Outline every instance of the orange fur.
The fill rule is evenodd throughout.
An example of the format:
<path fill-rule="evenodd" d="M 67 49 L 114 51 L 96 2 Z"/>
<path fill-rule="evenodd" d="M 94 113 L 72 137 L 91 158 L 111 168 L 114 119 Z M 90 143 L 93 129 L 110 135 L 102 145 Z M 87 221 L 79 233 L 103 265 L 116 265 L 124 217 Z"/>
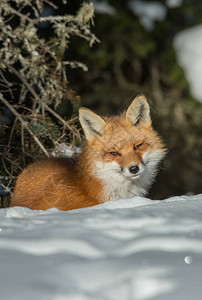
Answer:
<path fill-rule="evenodd" d="M 40 209 L 44 210 L 49 208 L 56 207 L 62 210 L 67 210 L 85 207 L 95 205 L 103 202 L 102 197 L 101 185 L 97 179 L 90 176 L 91 175 L 86 176 L 83 172 L 82 167 L 78 161 L 63 157 L 64 158 L 52 158 L 37 162 L 30 165 L 21 173 L 17 180 L 10 206 L 24 206 L 33 209 Z M 88 170 L 84 171 L 88 173 Z"/>
<path fill-rule="evenodd" d="M 54 207 L 63 210 L 67 210 L 91 206 L 121 197 L 129 197 L 137 195 L 143 195 L 152 181 L 153 175 L 141 181 L 141 175 L 139 179 L 120 177 L 120 173 L 125 169 L 128 171 L 131 165 L 141 166 L 146 169 L 146 162 L 144 162 L 144 153 L 153 153 L 153 151 L 158 150 L 160 155 L 159 160 L 164 156 L 165 152 L 164 147 L 160 139 L 152 127 L 149 112 L 149 106 L 143 95 L 136 97 L 126 112 L 119 116 L 107 118 L 102 118 L 87 109 L 80 109 L 80 121 L 86 136 L 86 140 L 83 145 L 82 152 L 77 158 L 51 158 L 36 162 L 28 166 L 20 175 L 17 180 L 10 206 L 23 206 L 33 209 L 46 209 Z M 121 169 L 116 173 L 109 174 L 112 171 L 104 168 L 109 165 L 114 167 Z M 101 163 L 101 170 L 98 171 L 97 162 Z M 122 189 L 127 185 L 126 192 L 122 194 Z M 151 172 L 155 173 L 151 164 L 150 168 Z M 133 183 L 138 186 L 132 190 Z M 157 155 L 153 161 L 157 160 Z"/>

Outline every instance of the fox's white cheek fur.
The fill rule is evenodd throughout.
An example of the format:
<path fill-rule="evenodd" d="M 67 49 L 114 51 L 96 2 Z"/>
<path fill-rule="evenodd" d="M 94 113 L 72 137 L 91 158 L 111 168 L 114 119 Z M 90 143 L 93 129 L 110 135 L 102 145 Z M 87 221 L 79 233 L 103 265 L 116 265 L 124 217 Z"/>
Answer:
<path fill-rule="evenodd" d="M 142 157 L 142 160 L 144 164 L 147 168 L 151 169 L 151 171 L 156 168 L 156 167 L 162 159 L 163 158 L 165 154 L 164 150 L 152 150 L 145 152 Z"/>
<path fill-rule="evenodd" d="M 102 179 L 106 179 L 111 178 L 113 180 L 115 175 L 116 176 L 119 175 L 120 171 L 121 173 L 121 168 L 119 164 L 114 161 L 115 162 L 106 162 L 96 161 L 94 164 L 94 175 L 99 178 Z"/>
<path fill-rule="evenodd" d="M 159 163 L 165 155 L 165 154 L 164 150 L 151 150 L 144 153 L 142 159 L 143 162 L 145 167 L 145 170 L 139 180 L 139 184 L 145 187 L 145 193 L 149 187 L 150 187 L 154 180 L 158 170 L 158 168 L 157 168 Z"/>
<path fill-rule="evenodd" d="M 142 196 L 146 194 L 148 189 L 152 183 L 155 177 L 157 170 L 157 166 L 160 161 L 164 156 L 164 151 L 160 150 L 155 150 L 144 153 L 142 158 L 143 162 L 139 165 L 140 169 L 138 177 L 132 177 L 128 169 L 122 171 L 120 165 L 115 162 L 107 162 L 96 161 L 94 164 L 94 175 L 103 182 L 103 187 L 105 191 L 106 200 L 114 200 L 126 198 L 131 198 L 135 196 Z"/>

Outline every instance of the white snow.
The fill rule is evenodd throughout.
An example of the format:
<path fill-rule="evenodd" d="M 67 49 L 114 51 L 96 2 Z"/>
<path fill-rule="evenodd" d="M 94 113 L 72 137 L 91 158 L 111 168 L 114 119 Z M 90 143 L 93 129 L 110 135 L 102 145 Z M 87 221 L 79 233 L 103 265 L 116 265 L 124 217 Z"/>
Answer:
<path fill-rule="evenodd" d="M 15 207 L 0 210 L 0 300 L 25 300 L 29 299 L 52 300 L 167 300 L 183 300 L 198 299 L 202 292 L 201 280 L 202 274 L 202 194 L 195 196 L 187 196 L 175 197 L 161 201 L 153 201 L 147 198 L 139 197 L 108 202 L 97 206 L 64 212 L 54 208 L 46 211 L 33 211 L 27 208 Z"/>
<path fill-rule="evenodd" d="M 62 156 L 71 157 L 76 154 L 81 153 L 81 148 L 79 147 L 68 145 L 64 144 L 66 143 L 60 143 L 62 144 L 58 144 L 54 150 L 52 151 L 51 155 L 55 157 L 55 156 L 57 157 Z"/>
<path fill-rule="evenodd" d="M 147 2 L 148 1 L 136 0 L 130 0 L 129 4 L 129 8 L 137 15 L 138 15 L 141 23 L 145 28 L 145 29 L 149 31 L 153 30 L 154 26 L 154 22 L 157 20 L 158 21 L 163 21 L 166 17 L 167 12 L 167 8 L 161 3 L 157 1 Z"/>
<path fill-rule="evenodd" d="M 166 3 L 167 7 L 172 8 L 174 8 L 182 6 L 183 2 L 183 0 L 166 0 Z"/>
<path fill-rule="evenodd" d="M 111 5 L 109 4 L 107 0 L 102 1 L 92 0 L 94 7 L 96 13 L 105 14 L 114 15 L 116 12 L 115 8 Z"/>
<path fill-rule="evenodd" d="M 186 77 L 190 86 L 190 90 L 192 94 L 198 101 L 202 102 L 202 77 L 201 73 L 202 67 L 202 25 L 198 25 L 180 32 L 175 36 L 173 44 L 176 51 L 177 58 L 179 65 L 183 68 Z"/>

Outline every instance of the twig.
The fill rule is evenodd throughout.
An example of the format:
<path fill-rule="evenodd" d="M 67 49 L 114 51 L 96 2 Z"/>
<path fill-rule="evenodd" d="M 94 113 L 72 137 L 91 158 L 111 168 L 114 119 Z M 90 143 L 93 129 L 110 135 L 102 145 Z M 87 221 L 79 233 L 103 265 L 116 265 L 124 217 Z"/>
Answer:
<path fill-rule="evenodd" d="M 46 0 L 43 2 L 45 2 L 51 6 L 55 9 L 58 9 L 58 6 L 57 6 L 53 3 L 50 1 Z"/>
<path fill-rule="evenodd" d="M 15 118 L 15 119 L 12 126 L 10 133 L 8 144 L 8 147 L 10 147 L 13 134 L 17 120 L 17 118 Z"/>
<path fill-rule="evenodd" d="M 76 22 L 75 17 L 70 15 L 66 15 L 64 16 L 54 16 L 40 17 L 38 20 L 38 22 L 44 22 L 48 21 L 54 23 L 56 23 L 60 21 L 73 22 L 71 21 Z"/>
<path fill-rule="evenodd" d="M 22 159 L 24 167 L 26 166 L 25 157 L 25 153 L 24 138 L 24 127 L 22 123 L 21 130 L 21 141 L 22 155 L 23 155 Z"/>
<path fill-rule="evenodd" d="M 10 180 L 11 178 L 14 179 L 17 177 L 15 176 L 0 176 L 0 180 Z"/>
<path fill-rule="evenodd" d="M 7 174 L 9 174 L 9 176 L 12 176 L 12 172 L 8 172 L 10 171 L 8 170 L 4 160 L 3 157 L 1 157 L 2 163 L 3 166 L 5 171 L 6 171 Z"/>
<path fill-rule="evenodd" d="M 32 19 L 30 18 L 26 15 L 21 13 L 10 6 L 9 5 L 9 10 L 14 14 L 21 18 L 26 20 L 33 24 L 34 24 L 38 23 L 38 19 Z"/>
<path fill-rule="evenodd" d="M 45 105 L 46 110 L 48 111 L 54 116 L 66 127 L 70 130 L 73 131 L 71 126 L 59 115 L 47 105 Z M 77 128 L 73 127 L 74 129 L 77 133 L 79 136 L 79 130 Z"/>
<path fill-rule="evenodd" d="M 23 119 L 19 113 L 15 110 L 13 106 L 9 104 L 9 102 L 5 99 L 4 99 L 2 94 L 0 92 L 0 101 L 6 105 L 10 110 L 19 120 L 24 128 L 26 128 L 26 129 L 36 142 L 45 154 L 48 158 L 49 157 L 49 153 L 48 152 L 43 145 L 39 140 L 35 134 L 31 131 L 29 127 L 29 123 Z"/>

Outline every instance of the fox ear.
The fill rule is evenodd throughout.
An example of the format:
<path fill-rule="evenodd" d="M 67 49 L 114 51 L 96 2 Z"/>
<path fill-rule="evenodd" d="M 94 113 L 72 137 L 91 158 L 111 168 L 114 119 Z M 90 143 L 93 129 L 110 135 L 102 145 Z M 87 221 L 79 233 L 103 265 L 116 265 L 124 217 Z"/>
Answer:
<path fill-rule="evenodd" d="M 90 110 L 85 108 L 80 108 L 79 111 L 79 120 L 86 136 L 87 140 L 91 140 L 93 137 L 102 135 L 105 124 L 106 124 L 103 118 L 98 115 L 94 113 Z"/>
<path fill-rule="evenodd" d="M 134 125 L 138 125 L 141 121 L 146 122 L 151 122 L 150 115 L 150 110 L 149 105 L 147 101 L 145 96 L 142 94 L 137 96 L 136 96 L 128 108 L 126 112 L 126 120 L 133 124 Z"/>

